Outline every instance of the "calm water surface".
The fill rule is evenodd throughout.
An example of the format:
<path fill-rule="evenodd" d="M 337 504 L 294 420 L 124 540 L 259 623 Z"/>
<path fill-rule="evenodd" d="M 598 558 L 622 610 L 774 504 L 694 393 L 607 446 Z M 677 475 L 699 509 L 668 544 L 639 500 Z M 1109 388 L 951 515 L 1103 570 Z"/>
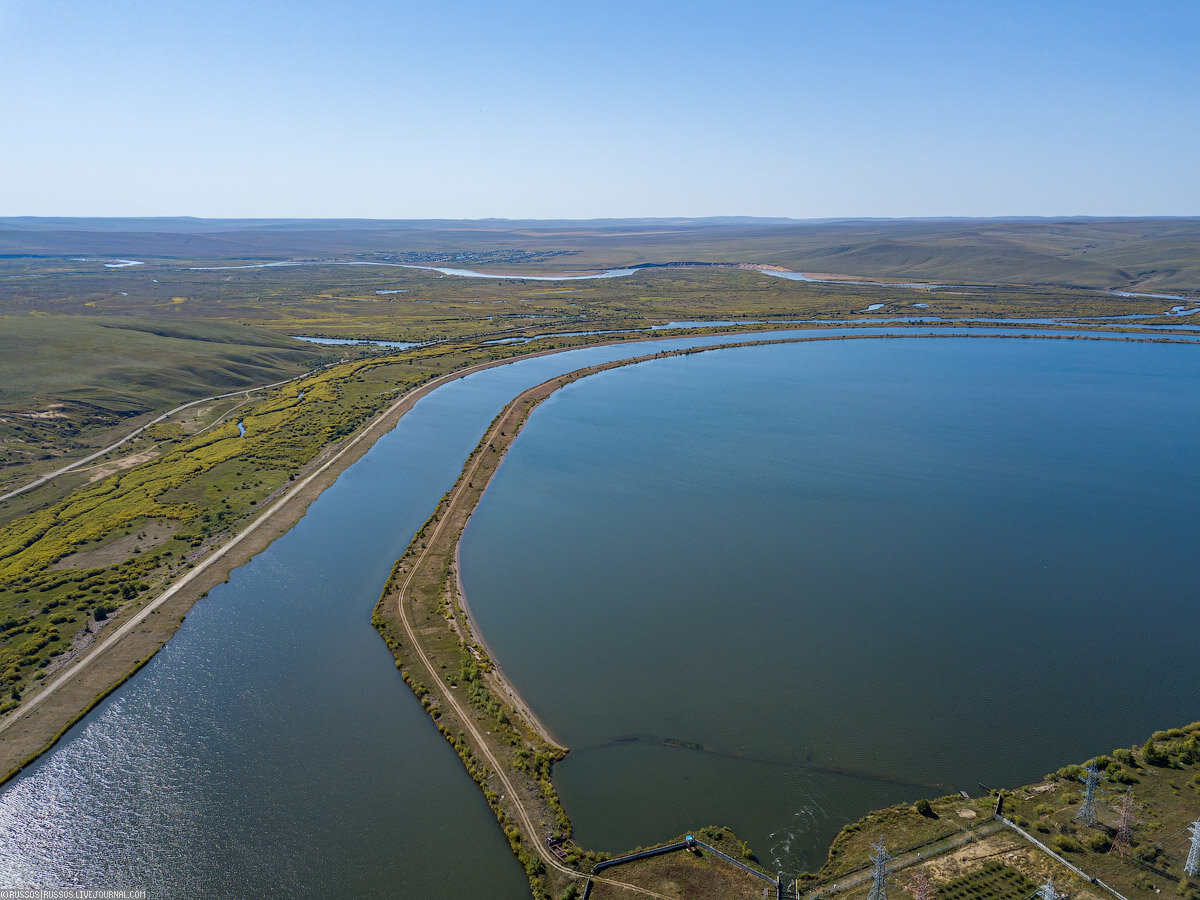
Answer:
<path fill-rule="evenodd" d="M 1200 491 L 1195 449 L 1200 430 L 1200 372 L 1196 347 L 1079 342 L 938 340 L 841 342 L 725 351 L 628 367 L 568 385 L 534 413 L 472 521 L 464 541 L 463 575 L 473 610 L 506 671 L 573 753 L 556 771 L 582 844 L 618 851 L 712 822 L 731 825 L 785 872 L 819 866 L 832 833 L 870 808 L 956 790 L 1028 782 L 1056 767 L 1200 718 L 1196 537 Z"/>
<path fill-rule="evenodd" d="M 395 672 L 391 657 L 368 619 L 393 563 L 458 473 L 466 456 L 503 403 L 528 386 L 582 365 L 647 352 L 630 345 L 586 350 L 521 362 L 468 376 L 427 396 L 311 506 L 299 524 L 194 607 L 178 634 L 146 667 L 72 729 L 59 745 L 0 791 L 0 886 L 146 887 L 154 897 L 441 897 L 455 890 L 473 896 L 527 897 L 527 882 L 477 789 Z M 654 348 L 714 343 L 707 337 L 655 343 Z"/>
<path fill-rule="evenodd" d="M 596 379 L 596 408 L 577 405 L 590 379 L 551 400 L 544 414 L 566 409 L 600 456 L 566 444 L 530 472 L 529 511 L 512 513 L 513 530 L 554 522 L 553 533 L 527 563 L 519 605 L 505 599 L 513 565 L 498 568 L 493 599 L 480 576 L 482 532 L 471 531 L 470 579 L 489 636 L 525 691 L 575 749 L 561 773 L 564 792 L 585 840 L 621 847 L 709 820 L 736 823 L 766 851 L 806 846 L 878 797 L 911 797 L 916 789 L 822 772 L 829 763 L 940 781 L 993 777 L 979 744 L 1001 738 L 1020 751 L 1019 775 L 1143 736 L 1147 729 L 1200 715 L 1178 715 L 1196 681 L 1179 646 L 1195 627 L 1175 597 L 1191 534 L 1176 528 L 1172 504 L 1194 499 L 1194 474 L 1173 448 L 1195 431 L 1194 349 L 1033 342 L 937 341 L 812 345 L 791 357 L 747 351 L 642 366 Z M 431 510 L 500 406 L 526 386 L 589 363 L 646 352 L 630 345 L 577 351 L 480 372 L 431 394 L 313 504 L 299 525 L 210 593 L 163 652 L 0 794 L 0 886 L 132 886 L 162 897 L 527 896 L 526 881 L 474 785 L 399 678 L 368 617 L 395 558 Z M 1033 465 L 1027 490 L 992 498 L 987 485 L 1008 467 L 1031 468 L 1020 455 L 989 451 L 969 413 L 1015 403 L 1034 386 L 1051 395 L 1025 405 L 1094 521 L 1078 524 L 1080 553 L 1104 537 L 1099 515 L 1123 512 L 1104 543 L 1111 562 L 1017 628 L 962 617 L 933 632 L 948 643 L 930 651 L 928 611 L 951 583 L 958 610 L 1013 602 L 979 583 L 981 566 L 1026 588 L 1036 570 L 1021 553 L 1058 563 L 1018 513 L 1056 480 Z M 1129 450 L 1135 483 L 1106 475 L 1088 442 L 1058 442 L 1065 425 L 1102 400 L 1111 426 L 1095 442 Z M 540 412 L 487 499 L 493 524 L 510 476 L 529 464 L 524 448 L 555 447 L 536 435 Z M 547 628 L 580 654 L 578 667 L 522 649 L 521 638 Z M 1017 536 L 1003 541 L 976 521 L 994 501 L 1009 512 Z M 618 582 L 586 584 L 561 565 L 589 557 L 604 575 L 623 565 Z M 1022 691 L 1061 711 L 1063 720 L 1022 725 Z M 1117 624 L 1141 670 L 1132 677 L 1112 667 Z M 619 419 L 590 417 L 611 409 L 610 384 L 632 385 Z M 696 740 L 719 752 L 679 751 L 650 743 L 662 737 Z M 568 511 L 595 509 L 588 527 L 543 504 L 561 493 Z M 949 423 L 960 437 L 939 449 L 926 436 Z M 1157 677 L 1154 703 L 1137 704 L 1135 687 Z M 841 591 L 845 561 L 859 560 L 854 591 Z M 1082 700 L 1090 689 L 1105 694 L 1103 713 L 1091 714 Z M 966 501 L 941 476 L 965 468 Z M 1064 657 L 1087 671 L 1052 684 Z M 715 343 L 707 336 L 655 343 L 654 349 Z M 908 400 L 894 409 L 879 397 L 909 385 Z M 577 493 L 592 478 L 610 507 Z M 597 794 L 636 800 L 634 817 Z M 931 727 L 911 710 L 945 712 Z M 837 434 L 848 439 L 835 453 L 820 444 Z M 978 668 L 997 645 L 1004 664 Z M 894 570 L 884 580 L 870 560 L 887 560 Z M 506 630 L 495 598 L 516 615 Z M 901 668 L 923 675 L 920 684 L 894 675 Z M 697 569 L 696 540 L 711 559 Z M 927 512 L 904 512 L 928 494 Z M 841 606 L 820 599 L 831 583 Z M 702 431 L 722 422 L 715 445 Z M 650 517 L 630 526 L 630 508 Z M 981 383 L 985 403 L 965 389 Z M 705 397 L 686 386 L 703 378 Z M 806 436 L 800 421 L 823 424 Z"/>

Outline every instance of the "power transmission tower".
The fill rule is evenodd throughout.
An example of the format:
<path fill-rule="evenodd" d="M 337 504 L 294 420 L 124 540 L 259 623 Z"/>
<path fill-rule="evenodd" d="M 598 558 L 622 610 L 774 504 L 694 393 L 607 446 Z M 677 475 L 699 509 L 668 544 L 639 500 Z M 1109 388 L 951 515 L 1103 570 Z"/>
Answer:
<path fill-rule="evenodd" d="M 1131 790 L 1127 790 L 1123 800 L 1119 807 L 1119 817 L 1113 842 L 1110 851 L 1125 859 L 1129 859 L 1132 855 L 1132 834 L 1135 823 L 1133 797 Z"/>
<path fill-rule="evenodd" d="M 1042 900 L 1060 900 L 1060 896 L 1053 886 L 1052 878 L 1038 889 L 1038 897 Z"/>
<path fill-rule="evenodd" d="M 887 874 L 886 865 L 892 858 L 885 849 L 882 836 L 881 835 L 879 842 L 871 846 L 875 852 L 870 857 L 874 867 L 872 874 L 872 886 L 867 896 L 867 900 L 888 900 L 887 887 Z"/>
<path fill-rule="evenodd" d="M 1189 830 L 1192 835 L 1189 855 L 1184 868 L 1185 873 L 1190 876 L 1195 876 L 1200 873 L 1200 818 L 1189 826 Z"/>
<path fill-rule="evenodd" d="M 1101 771 L 1092 763 L 1086 769 L 1087 776 L 1084 791 L 1084 800 L 1074 817 L 1085 825 L 1090 826 L 1096 824 L 1095 799 L 1095 793 Z"/>
<path fill-rule="evenodd" d="M 910 894 L 914 900 L 934 900 L 937 892 L 923 868 L 911 876 L 904 888 Z"/>

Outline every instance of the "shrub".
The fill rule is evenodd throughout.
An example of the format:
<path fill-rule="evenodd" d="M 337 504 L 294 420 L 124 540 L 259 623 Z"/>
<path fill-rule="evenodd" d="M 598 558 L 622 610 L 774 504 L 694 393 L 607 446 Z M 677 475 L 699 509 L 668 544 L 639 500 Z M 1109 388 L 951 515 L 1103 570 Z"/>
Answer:
<path fill-rule="evenodd" d="M 1152 863 L 1156 861 L 1163 854 L 1163 850 L 1161 846 L 1155 845 L 1138 853 L 1137 858 L 1145 862 Z"/>
<path fill-rule="evenodd" d="M 938 817 L 936 813 L 933 809 L 928 799 L 922 798 L 915 802 L 914 807 L 915 811 L 924 817 L 932 819 L 937 819 Z"/>
<path fill-rule="evenodd" d="M 1170 763 L 1169 755 L 1154 742 L 1153 738 L 1147 740 L 1143 748 L 1143 759 L 1147 764 L 1160 767 L 1165 767 Z"/>
<path fill-rule="evenodd" d="M 1200 742 L 1195 735 L 1192 735 L 1188 741 L 1183 745 L 1180 752 L 1181 760 L 1184 764 L 1190 765 L 1200 761 Z"/>
<path fill-rule="evenodd" d="M 1112 847 L 1112 842 L 1108 835 L 1102 832 L 1098 832 L 1090 837 L 1087 842 L 1088 849 L 1098 853 L 1106 853 Z"/>
<path fill-rule="evenodd" d="M 1052 845 L 1056 850 L 1066 853 L 1079 853 L 1083 851 L 1082 845 L 1074 838 L 1067 835 L 1058 835 L 1052 840 Z"/>
<path fill-rule="evenodd" d="M 1107 773 L 1108 777 L 1114 781 L 1124 784 L 1131 784 L 1136 783 L 1140 780 L 1121 765 L 1115 765 L 1109 769 Z"/>

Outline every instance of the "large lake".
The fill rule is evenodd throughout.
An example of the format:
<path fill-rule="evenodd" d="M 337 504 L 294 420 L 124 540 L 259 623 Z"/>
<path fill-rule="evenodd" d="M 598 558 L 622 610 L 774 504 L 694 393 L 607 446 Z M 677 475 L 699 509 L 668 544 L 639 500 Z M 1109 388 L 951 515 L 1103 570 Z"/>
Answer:
<path fill-rule="evenodd" d="M 462 564 L 466 590 L 483 631 L 511 678 L 572 752 L 556 771 L 581 844 L 619 851 L 707 823 L 730 824 L 772 864 L 788 871 L 819 867 L 832 834 L 870 808 L 956 790 L 1026 783 L 1057 767 L 1200 718 L 1196 541 L 1199 516 L 1200 378 L 1195 347 L 1038 340 L 897 340 L 776 346 L 716 352 L 623 368 L 569 385 L 535 411 L 466 531 Z"/>
<path fill-rule="evenodd" d="M 312 505 L 300 523 L 195 605 L 182 628 L 147 666 L 84 718 L 56 747 L 0 791 L 0 887 L 143 887 L 163 897 L 439 897 L 453 892 L 488 897 L 528 897 L 527 881 L 479 791 L 400 678 L 369 617 L 395 560 L 460 472 L 463 461 L 503 404 L 525 388 L 577 367 L 647 352 L 646 344 L 591 348 L 514 363 L 467 376 L 428 395 Z M 723 339 L 710 336 L 655 342 L 654 349 L 710 344 Z"/>
<path fill-rule="evenodd" d="M 1194 608 L 1195 476 L 1189 444 L 1197 434 L 1197 347 L 946 339 L 848 342 L 733 351 L 641 365 L 571 385 L 536 412 L 470 530 L 465 565 L 473 603 L 507 670 L 573 750 L 558 777 L 583 841 L 616 848 L 661 838 L 701 822 L 724 821 L 744 831 L 767 860 L 806 862 L 829 832 L 875 803 L 935 793 L 911 780 L 974 788 L 976 780 L 1010 783 L 1197 717 Z M 528 896 L 525 879 L 478 791 L 398 676 L 368 617 L 395 558 L 423 522 L 500 406 L 525 387 L 583 365 L 647 351 L 629 344 L 528 360 L 473 375 L 432 393 L 313 504 L 300 524 L 199 602 L 168 647 L 0 794 L 0 886 L 146 887 L 159 897 Z M 702 743 L 707 753 L 652 744 L 663 738 Z M 652 344 L 655 350 L 716 342 L 710 336 Z M 827 773 L 829 767 L 885 775 L 891 782 Z"/>

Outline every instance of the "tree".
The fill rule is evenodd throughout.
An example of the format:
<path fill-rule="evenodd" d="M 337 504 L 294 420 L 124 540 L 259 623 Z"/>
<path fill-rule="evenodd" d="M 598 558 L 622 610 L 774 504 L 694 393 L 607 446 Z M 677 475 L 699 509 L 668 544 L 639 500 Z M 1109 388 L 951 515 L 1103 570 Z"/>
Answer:
<path fill-rule="evenodd" d="M 1143 756 L 1144 760 L 1147 764 L 1160 767 L 1166 767 L 1169 763 L 1169 755 L 1154 742 L 1153 738 L 1147 740 L 1143 748 Z"/>

